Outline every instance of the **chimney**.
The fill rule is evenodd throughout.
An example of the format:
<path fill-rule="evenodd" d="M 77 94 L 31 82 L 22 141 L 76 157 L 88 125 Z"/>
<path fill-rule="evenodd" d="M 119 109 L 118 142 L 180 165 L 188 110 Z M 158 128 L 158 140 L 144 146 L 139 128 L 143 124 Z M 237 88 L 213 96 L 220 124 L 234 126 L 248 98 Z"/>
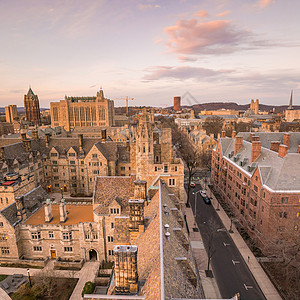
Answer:
<path fill-rule="evenodd" d="M 290 134 L 288 133 L 284 133 L 283 140 L 283 144 L 288 147 L 287 148 L 288 150 L 290 147 Z"/>
<path fill-rule="evenodd" d="M 277 152 L 279 151 L 280 141 L 271 141 L 270 148 L 270 150 Z"/>
<path fill-rule="evenodd" d="M 32 148 L 31 150 L 31 140 L 26 137 L 26 133 L 22 133 L 21 135 L 23 144 L 24 147 L 27 152 L 31 152 Z"/>
<path fill-rule="evenodd" d="M 83 151 L 83 134 L 79 134 L 78 136 L 79 140 L 79 151 Z"/>
<path fill-rule="evenodd" d="M 235 138 L 237 133 L 235 132 L 237 131 L 232 131 L 232 138 Z"/>
<path fill-rule="evenodd" d="M 144 200 L 140 199 L 139 200 L 133 199 L 131 199 L 128 201 L 129 205 L 129 231 L 140 231 L 140 229 L 141 229 L 142 232 L 144 228 L 141 228 L 140 227 L 140 225 L 144 226 Z"/>
<path fill-rule="evenodd" d="M 254 141 L 252 142 L 251 153 L 251 158 L 250 163 L 254 162 L 258 157 L 261 153 L 261 142 L 259 141 Z"/>
<path fill-rule="evenodd" d="M 53 218 L 51 203 L 51 201 L 52 200 L 48 199 L 47 198 L 46 203 L 44 207 L 45 215 L 45 222 L 47 223 L 51 222 L 51 221 Z"/>
<path fill-rule="evenodd" d="M 45 134 L 46 143 L 46 147 L 49 147 L 50 139 L 50 134 L 48 133 Z"/>
<path fill-rule="evenodd" d="M 238 151 L 242 148 L 243 144 L 243 137 L 237 136 L 236 135 L 234 149 L 234 154 L 236 155 Z"/>
<path fill-rule="evenodd" d="M 39 139 L 38 134 L 38 130 L 36 129 L 34 130 L 32 130 L 32 138 L 36 140 L 38 140 Z"/>
<path fill-rule="evenodd" d="M 283 158 L 284 157 L 287 155 L 288 151 L 288 146 L 280 144 L 282 145 L 279 146 L 278 155 Z"/>
<path fill-rule="evenodd" d="M 225 132 L 224 129 L 221 133 L 221 138 L 225 138 Z"/>
<path fill-rule="evenodd" d="M 252 136 L 252 142 L 255 141 L 259 141 L 259 136 Z"/>
<path fill-rule="evenodd" d="M 104 130 L 101 130 L 101 136 L 102 142 L 105 142 L 107 137 L 106 133 L 106 129 L 102 129 Z"/>
<path fill-rule="evenodd" d="M 119 294 L 138 293 L 138 283 L 137 260 L 137 254 L 138 250 L 137 246 L 133 245 L 119 245 L 114 247 L 114 258 L 115 266 L 114 270 L 115 274 L 114 273 L 115 283 L 115 294 Z"/>
<path fill-rule="evenodd" d="M 24 208 L 24 197 L 22 196 L 20 197 L 15 197 L 16 206 L 17 210 L 17 218 L 20 220 L 25 220 L 27 218 L 25 206 Z"/>
<path fill-rule="evenodd" d="M 0 149 L 0 161 L 4 161 L 5 159 L 5 153 L 3 145 Z"/>
<path fill-rule="evenodd" d="M 250 133 L 250 142 L 252 143 L 254 135 L 256 135 L 254 133 Z"/>
<path fill-rule="evenodd" d="M 300 153 L 300 145 L 298 145 L 298 148 L 297 153 Z"/>
<path fill-rule="evenodd" d="M 147 181 L 141 180 L 135 180 L 134 183 L 134 198 L 137 199 L 142 199 L 146 201 L 147 197 Z"/>
<path fill-rule="evenodd" d="M 64 223 L 67 219 L 67 215 L 65 201 L 64 199 L 61 199 L 61 203 L 59 205 L 60 219 L 60 223 Z"/>
<path fill-rule="evenodd" d="M 23 141 L 27 139 L 26 133 L 21 133 L 22 142 Z"/>

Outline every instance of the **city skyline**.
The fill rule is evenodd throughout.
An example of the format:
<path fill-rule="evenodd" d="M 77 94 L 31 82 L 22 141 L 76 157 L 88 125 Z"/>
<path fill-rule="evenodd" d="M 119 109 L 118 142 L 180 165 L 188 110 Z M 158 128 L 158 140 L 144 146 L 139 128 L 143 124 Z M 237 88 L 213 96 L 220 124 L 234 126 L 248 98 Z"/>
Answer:
<path fill-rule="evenodd" d="M 300 7 L 299 1 L 289 1 L 289 6 L 283 1 L 260 0 L 246 1 L 228 0 L 198 1 L 194 0 L 156 1 L 152 0 L 144 1 L 131 0 L 126 2 L 117 0 L 101 1 L 24 1 L 4 2 L 0 4 L 0 30 L 4 47 L 1 49 L 0 76 L 2 83 L 0 91 L 0 105 L 4 106 L 13 103 L 23 107 L 24 96 L 30 85 L 39 98 L 41 107 L 50 107 L 50 101 L 58 101 L 65 96 L 94 96 L 99 88 L 103 87 L 105 96 L 112 99 L 129 96 L 136 98 L 130 105 L 172 106 L 173 97 L 183 95 L 187 90 L 200 102 L 231 101 L 247 104 L 251 98 L 258 98 L 262 104 L 277 105 L 288 104 L 290 91 L 294 89 L 294 105 L 299 104 L 298 97 L 300 86 L 299 78 L 300 68 L 296 65 L 299 48 L 299 21 L 296 17 Z M 124 102 L 116 101 L 115 106 L 124 106 Z"/>

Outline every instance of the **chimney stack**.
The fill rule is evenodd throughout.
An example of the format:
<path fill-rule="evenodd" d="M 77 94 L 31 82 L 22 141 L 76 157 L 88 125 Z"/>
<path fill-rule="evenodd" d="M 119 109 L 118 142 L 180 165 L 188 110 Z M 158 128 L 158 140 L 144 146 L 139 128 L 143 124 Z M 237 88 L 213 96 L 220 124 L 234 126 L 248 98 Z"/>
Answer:
<path fill-rule="evenodd" d="M 48 133 L 46 133 L 45 136 L 46 147 L 49 147 L 50 139 L 50 134 Z"/>
<path fill-rule="evenodd" d="M 225 132 L 224 129 L 221 133 L 221 138 L 225 138 Z"/>
<path fill-rule="evenodd" d="M 48 199 L 47 198 L 46 203 L 44 207 L 45 213 L 45 222 L 47 223 L 51 222 L 51 221 L 53 218 L 51 203 L 51 201 L 52 200 Z"/>
<path fill-rule="evenodd" d="M 31 150 L 31 140 L 27 138 L 26 133 L 21 133 L 21 136 L 23 144 L 24 147 L 27 152 L 31 152 L 32 148 Z"/>
<path fill-rule="evenodd" d="M 283 140 L 283 144 L 288 147 L 287 148 L 288 150 L 290 147 L 290 133 L 284 133 Z"/>
<path fill-rule="evenodd" d="M 270 148 L 270 150 L 277 152 L 279 151 L 280 141 L 271 141 Z"/>
<path fill-rule="evenodd" d="M 254 135 L 256 135 L 254 133 L 250 133 L 250 142 L 252 143 Z"/>
<path fill-rule="evenodd" d="M 298 148 L 297 153 L 300 153 L 300 145 L 298 145 Z"/>
<path fill-rule="evenodd" d="M 67 215 L 65 201 L 64 199 L 61 199 L 61 202 L 59 206 L 60 218 L 60 223 L 64 223 L 67 219 Z"/>
<path fill-rule="evenodd" d="M 243 144 L 243 137 L 237 136 L 236 135 L 234 149 L 234 154 L 236 155 L 238 151 L 242 148 Z"/>
<path fill-rule="evenodd" d="M 17 210 L 17 215 L 18 219 L 23 220 L 25 220 L 27 218 L 25 206 L 24 208 L 24 197 L 22 196 L 20 197 L 15 197 L 16 206 Z"/>
<path fill-rule="evenodd" d="M 283 158 L 287 155 L 288 151 L 288 146 L 284 145 L 281 144 L 279 147 L 278 155 Z"/>
<path fill-rule="evenodd" d="M 232 131 L 232 138 L 235 138 L 237 133 L 236 131 Z"/>
<path fill-rule="evenodd" d="M 39 130 L 35 129 L 33 130 L 32 131 L 32 138 L 36 140 L 40 139 L 39 138 L 38 135 L 38 131 Z"/>
<path fill-rule="evenodd" d="M 83 134 L 79 134 L 78 136 L 79 140 L 79 151 L 83 151 Z"/>
<path fill-rule="evenodd" d="M 253 136 L 252 138 L 252 142 L 255 141 L 259 141 L 259 136 Z"/>
<path fill-rule="evenodd" d="M 259 156 L 261 153 L 261 142 L 259 141 L 254 141 L 252 142 L 251 155 L 251 159 L 250 163 L 254 162 Z"/>
<path fill-rule="evenodd" d="M 140 226 L 140 225 L 143 226 L 144 224 L 144 200 L 140 199 L 139 200 L 135 199 L 131 199 L 128 201 L 129 205 L 129 230 L 132 231 L 140 231 L 140 229 L 143 233 L 144 228 L 140 228 Z"/>
<path fill-rule="evenodd" d="M 134 183 L 134 198 L 137 199 L 142 199 L 146 201 L 147 197 L 147 181 L 143 180 L 135 180 Z"/>
<path fill-rule="evenodd" d="M 101 136 L 102 142 L 105 142 L 107 137 L 106 130 L 107 129 L 103 129 L 102 131 L 101 129 Z"/>
<path fill-rule="evenodd" d="M 133 245 L 119 245 L 114 247 L 114 256 L 115 266 L 114 270 L 115 274 L 114 273 L 115 283 L 115 293 L 119 294 L 138 293 L 138 283 L 137 260 L 137 254 L 138 250 L 137 246 Z"/>

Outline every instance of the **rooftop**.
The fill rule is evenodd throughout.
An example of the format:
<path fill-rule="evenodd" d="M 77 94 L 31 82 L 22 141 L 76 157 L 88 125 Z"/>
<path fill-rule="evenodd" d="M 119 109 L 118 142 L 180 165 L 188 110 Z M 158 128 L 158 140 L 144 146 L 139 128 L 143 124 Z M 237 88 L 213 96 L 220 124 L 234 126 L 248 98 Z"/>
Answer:
<path fill-rule="evenodd" d="M 94 222 L 93 213 L 93 205 L 66 205 L 66 208 L 68 215 L 66 222 L 60 223 L 59 204 L 51 204 L 52 209 L 53 219 L 48 223 L 45 222 L 45 214 L 44 207 L 42 207 L 38 210 L 30 217 L 23 223 L 29 225 L 51 224 L 61 224 L 65 226 L 78 224 L 85 222 Z"/>

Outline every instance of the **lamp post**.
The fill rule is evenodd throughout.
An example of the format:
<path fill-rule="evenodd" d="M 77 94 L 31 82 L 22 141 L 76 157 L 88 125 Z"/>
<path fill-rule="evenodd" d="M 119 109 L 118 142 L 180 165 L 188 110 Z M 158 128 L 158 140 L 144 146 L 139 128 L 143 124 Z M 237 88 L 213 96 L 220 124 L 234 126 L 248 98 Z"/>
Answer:
<path fill-rule="evenodd" d="M 29 280 L 29 284 L 31 288 L 32 286 L 31 278 L 30 275 L 30 271 L 28 267 L 27 271 Z"/>
<path fill-rule="evenodd" d="M 63 198 L 63 187 L 60 188 L 61 194 L 61 198 Z"/>

